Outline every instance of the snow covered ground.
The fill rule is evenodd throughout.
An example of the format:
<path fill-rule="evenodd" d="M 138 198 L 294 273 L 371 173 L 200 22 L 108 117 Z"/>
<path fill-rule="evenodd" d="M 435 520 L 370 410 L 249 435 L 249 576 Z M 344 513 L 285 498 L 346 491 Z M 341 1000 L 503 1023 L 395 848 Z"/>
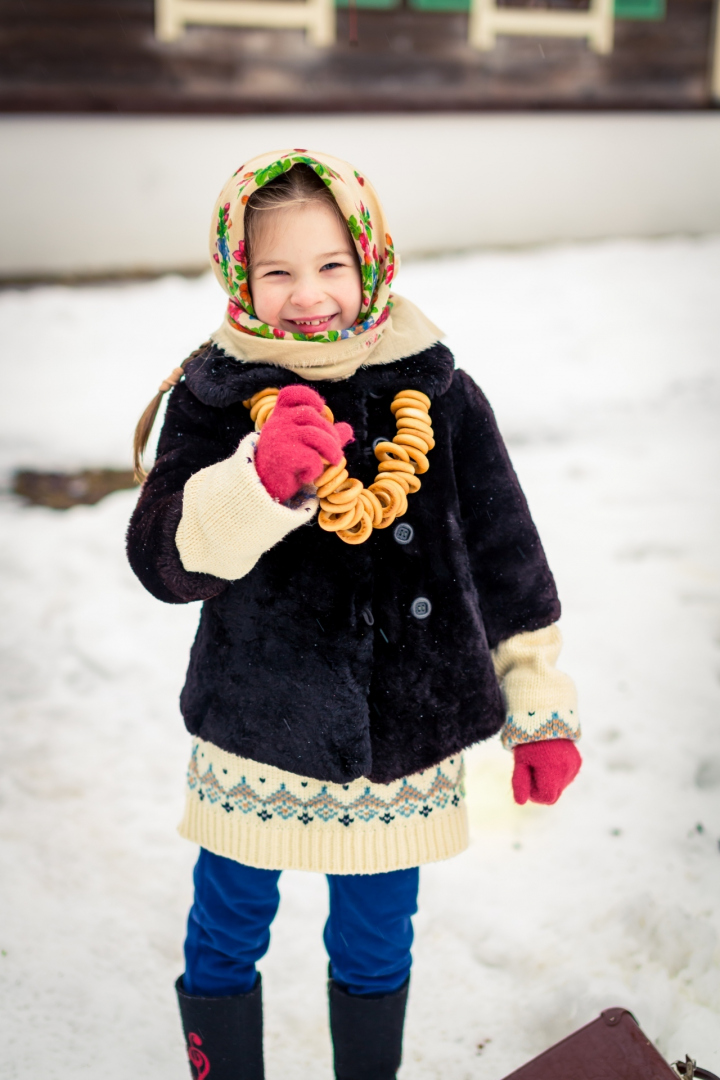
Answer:
<path fill-rule="evenodd" d="M 692 1053 L 706 1067 L 720 1072 L 720 499 L 717 478 L 720 445 L 720 238 L 590 245 L 451 258 L 405 265 L 398 286 L 448 331 L 448 343 L 493 401 L 557 577 L 564 604 L 565 666 L 580 684 L 585 768 L 556 807 L 514 806 L 509 793 L 510 757 L 494 742 L 469 754 L 472 846 L 464 856 L 423 869 L 403 1080 L 496 1080 L 612 1005 L 630 1007 L 666 1058 Z M 177 837 L 188 745 L 176 702 L 199 609 L 161 605 L 142 590 L 123 561 L 123 533 L 135 495 L 120 492 L 94 507 L 61 512 L 23 506 L 7 493 L 0 500 L 3 651 L 0 804 L 2 1075 L 10 1080 L 181 1080 L 187 1073 L 171 987 L 182 966 L 181 947 L 195 849 Z M 213 280 L 168 278 L 150 283 L 1 293 L 0 467 L 125 465 L 135 418 L 165 374 L 219 322 L 223 299 Z M 331 1080 L 321 932 L 327 901 L 322 876 L 288 872 L 270 953 L 265 961 L 268 1080 Z"/>

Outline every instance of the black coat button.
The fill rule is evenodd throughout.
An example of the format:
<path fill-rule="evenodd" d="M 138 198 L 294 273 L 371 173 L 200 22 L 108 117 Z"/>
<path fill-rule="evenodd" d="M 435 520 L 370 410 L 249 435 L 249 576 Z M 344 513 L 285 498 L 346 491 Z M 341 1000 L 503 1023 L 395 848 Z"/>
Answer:
<path fill-rule="evenodd" d="M 430 614 L 432 609 L 432 605 L 429 599 L 425 597 L 417 597 L 412 603 L 410 609 L 411 614 L 416 618 L 421 620 L 427 618 Z"/>
<path fill-rule="evenodd" d="M 379 444 L 383 442 L 393 441 L 388 439 L 384 436 L 379 436 L 373 440 L 372 446 L 373 452 Z"/>
<path fill-rule="evenodd" d="M 396 525 L 393 533 L 395 541 L 401 545 L 405 545 L 411 542 L 414 536 L 414 528 L 408 523 L 402 522 Z"/>

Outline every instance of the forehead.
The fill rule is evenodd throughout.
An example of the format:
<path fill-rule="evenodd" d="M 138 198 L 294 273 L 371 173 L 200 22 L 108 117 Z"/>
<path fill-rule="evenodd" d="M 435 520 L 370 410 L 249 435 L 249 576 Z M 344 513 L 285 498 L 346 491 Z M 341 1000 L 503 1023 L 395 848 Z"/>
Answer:
<path fill-rule="evenodd" d="M 262 257 L 288 255 L 292 253 L 327 253 L 353 249 L 347 229 L 330 206 L 320 201 L 293 204 L 275 209 L 257 211 L 255 230 L 255 262 L 262 253 Z"/>

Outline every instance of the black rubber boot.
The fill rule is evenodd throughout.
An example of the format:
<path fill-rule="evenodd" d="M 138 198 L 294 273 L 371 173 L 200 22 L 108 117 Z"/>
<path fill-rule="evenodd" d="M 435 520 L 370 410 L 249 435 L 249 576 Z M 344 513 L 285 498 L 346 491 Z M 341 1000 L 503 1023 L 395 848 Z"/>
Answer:
<path fill-rule="evenodd" d="M 261 980 L 259 975 L 255 988 L 249 993 L 226 997 L 212 997 L 192 996 L 185 993 L 181 976 L 175 983 L 193 1080 L 258 1080 L 264 1080 L 262 999 Z"/>
<path fill-rule="evenodd" d="M 402 1058 L 402 1039 L 408 992 L 409 980 L 397 991 L 388 995 L 372 997 L 350 995 L 331 979 L 329 985 L 330 1024 L 334 1053 L 335 1073 L 337 1080 L 395 1080 Z"/>

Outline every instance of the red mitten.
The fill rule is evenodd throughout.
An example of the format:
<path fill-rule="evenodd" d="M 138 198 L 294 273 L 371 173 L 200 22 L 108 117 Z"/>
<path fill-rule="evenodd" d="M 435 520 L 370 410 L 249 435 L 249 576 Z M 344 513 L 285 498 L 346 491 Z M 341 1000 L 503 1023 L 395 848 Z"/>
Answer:
<path fill-rule="evenodd" d="M 579 771 L 582 763 L 582 759 L 574 742 L 568 739 L 555 739 L 547 741 L 540 741 L 519 745 L 514 748 L 514 768 L 512 780 L 513 793 L 516 803 L 523 805 L 529 800 L 543 804 L 554 804 Z"/>
<path fill-rule="evenodd" d="M 352 427 L 342 422 L 333 425 L 322 414 L 325 403 L 322 397 L 308 386 L 294 385 L 281 389 L 272 414 L 263 427 L 256 447 L 255 466 L 265 488 L 274 499 L 284 503 L 293 497 L 304 484 L 312 484 L 326 468 L 323 459 L 337 465 L 342 458 L 342 447 L 353 439 Z"/>

